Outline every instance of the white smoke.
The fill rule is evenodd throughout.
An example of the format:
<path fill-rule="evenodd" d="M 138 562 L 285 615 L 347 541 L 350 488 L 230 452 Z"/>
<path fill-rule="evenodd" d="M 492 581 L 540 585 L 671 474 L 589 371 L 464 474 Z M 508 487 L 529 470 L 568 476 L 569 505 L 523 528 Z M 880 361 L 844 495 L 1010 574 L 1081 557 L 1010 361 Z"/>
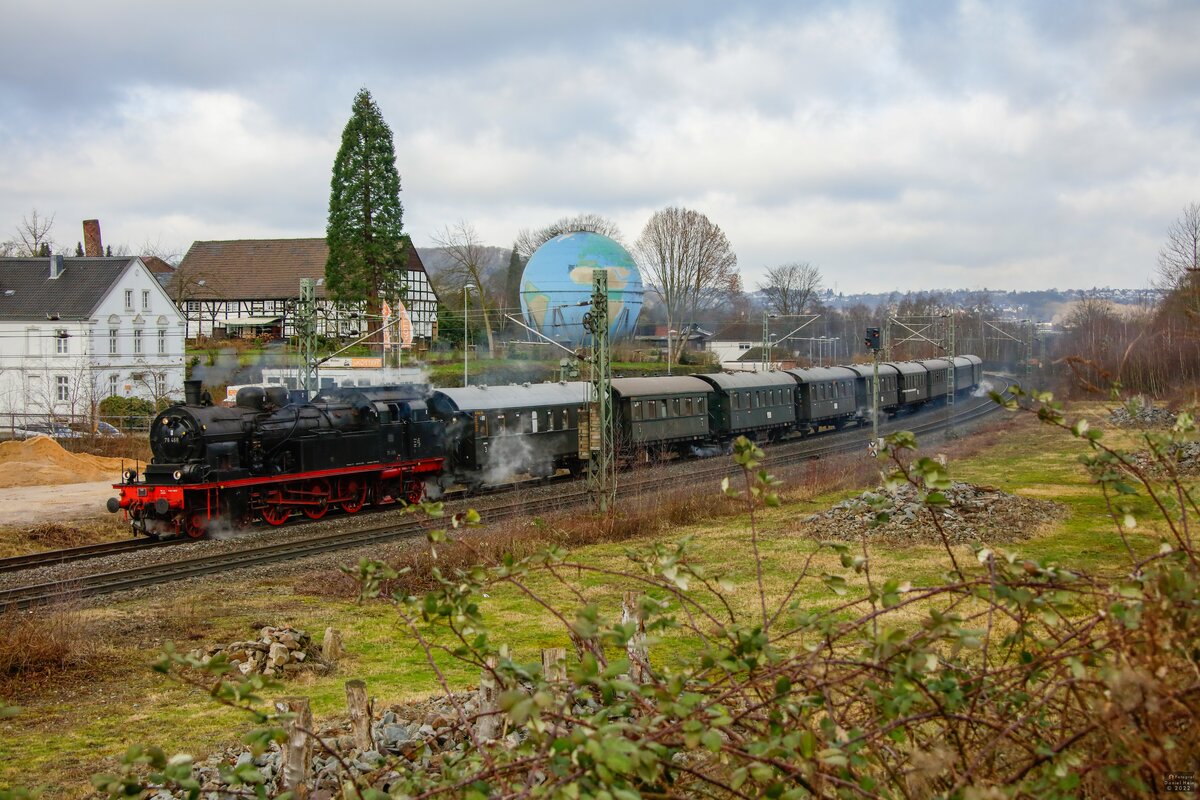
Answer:
<path fill-rule="evenodd" d="M 993 384 L 987 380 L 983 380 L 973 393 L 971 396 L 977 398 L 986 397 L 989 392 L 993 391 Z"/>
<path fill-rule="evenodd" d="M 490 484 L 501 483 L 528 472 L 535 465 L 534 454 L 530 436 L 505 430 L 504 432 L 490 439 L 489 462 L 484 472 L 484 482 Z"/>

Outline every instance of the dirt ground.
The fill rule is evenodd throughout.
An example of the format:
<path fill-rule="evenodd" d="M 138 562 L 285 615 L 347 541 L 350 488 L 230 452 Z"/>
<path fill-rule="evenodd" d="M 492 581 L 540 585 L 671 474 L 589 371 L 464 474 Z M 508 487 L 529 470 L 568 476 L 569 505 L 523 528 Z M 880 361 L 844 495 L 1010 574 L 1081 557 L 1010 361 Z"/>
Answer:
<path fill-rule="evenodd" d="M 59 485 L 52 485 L 0 488 L 0 526 L 15 526 L 36 524 L 51 521 L 90 519 L 111 516 L 105 507 L 107 499 L 116 495 L 111 481 L 105 481 Z"/>

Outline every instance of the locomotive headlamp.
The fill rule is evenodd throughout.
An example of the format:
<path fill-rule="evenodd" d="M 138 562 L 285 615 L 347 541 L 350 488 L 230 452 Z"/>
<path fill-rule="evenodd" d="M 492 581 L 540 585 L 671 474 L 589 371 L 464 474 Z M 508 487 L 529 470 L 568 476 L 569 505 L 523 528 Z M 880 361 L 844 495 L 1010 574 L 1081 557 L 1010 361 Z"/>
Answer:
<path fill-rule="evenodd" d="M 182 479 L 183 474 L 181 470 L 177 470 L 173 472 L 173 478 L 178 481 Z"/>
<path fill-rule="evenodd" d="M 136 482 L 137 477 L 137 473 L 135 469 L 128 469 L 123 472 L 123 478 L 125 483 L 132 483 Z"/>

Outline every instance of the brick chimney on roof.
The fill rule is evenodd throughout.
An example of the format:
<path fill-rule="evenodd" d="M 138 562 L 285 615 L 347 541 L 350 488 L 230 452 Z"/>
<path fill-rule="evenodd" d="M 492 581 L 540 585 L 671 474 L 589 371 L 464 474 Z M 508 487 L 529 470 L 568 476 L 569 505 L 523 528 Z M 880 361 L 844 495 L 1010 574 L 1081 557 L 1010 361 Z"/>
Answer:
<path fill-rule="evenodd" d="M 83 221 L 84 253 L 86 257 L 100 257 L 104 255 L 101 237 L 100 224 L 97 219 Z"/>

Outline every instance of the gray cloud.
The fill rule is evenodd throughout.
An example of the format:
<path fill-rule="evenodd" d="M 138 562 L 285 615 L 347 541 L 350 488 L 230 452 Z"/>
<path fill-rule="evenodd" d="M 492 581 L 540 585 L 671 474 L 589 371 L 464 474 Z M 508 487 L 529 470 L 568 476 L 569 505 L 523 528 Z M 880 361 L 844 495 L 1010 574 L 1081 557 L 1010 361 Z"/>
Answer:
<path fill-rule="evenodd" d="M 421 244 L 446 223 L 468 218 L 492 243 L 507 245 L 519 229 L 583 210 L 612 216 L 633 240 L 655 208 L 684 203 L 706 212 L 730 234 L 749 286 L 767 265 L 798 258 L 814 261 L 843 289 L 930 288 L 944 286 L 1145 285 L 1163 230 L 1200 186 L 1200 96 L 1192 89 L 1200 58 L 1190 39 L 1200 24 L 1200 9 L 1186 2 L 958 3 L 698 4 L 679 0 L 650 4 L 423 4 L 215 3 L 183 15 L 173 6 L 132 1 L 116 5 L 19 3 L 5 12 L 10 29 L 31 32 L 9 40 L 0 61 L 0 237 L 32 207 L 57 214 L 57 239 L 74 243 L 81 218 L 99 216 L 109 242 L 159 241 L 181 251 L 195 238 L 317 235 L 324 229 L 329 170 L 355 90 L 368 85 L 395 131 L 408 226 Z"/>

